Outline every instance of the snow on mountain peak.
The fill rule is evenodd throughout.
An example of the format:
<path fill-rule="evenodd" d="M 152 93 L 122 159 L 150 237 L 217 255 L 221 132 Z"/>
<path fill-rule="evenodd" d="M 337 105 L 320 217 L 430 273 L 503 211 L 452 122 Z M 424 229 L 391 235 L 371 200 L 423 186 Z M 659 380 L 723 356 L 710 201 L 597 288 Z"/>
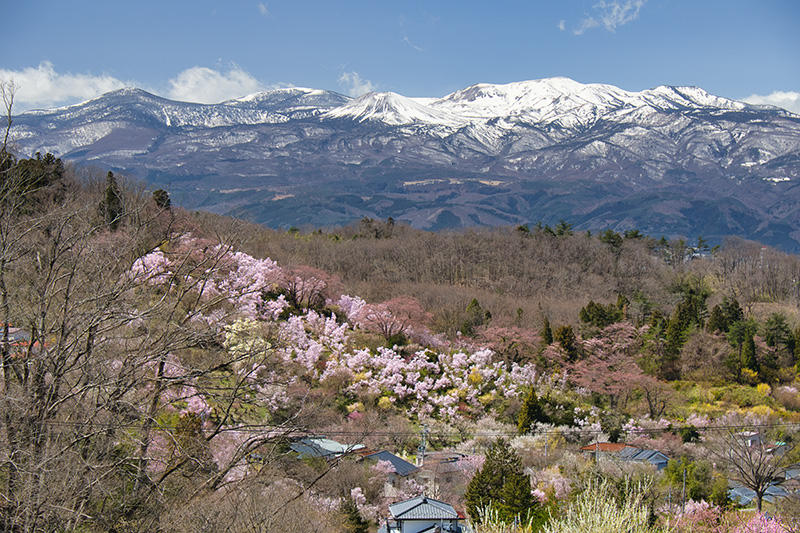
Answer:
<path fill-rule="evenodd" d="M 675 106 L 686 107 L 710 107 L 737 110 L 744 109 L 748 105 L 741 102 L 713 95 L 698 87 L 692 86 L 668 86 L 663 85 L 641 93 L 652 99 L 665 99 Z"/>
<path fill-rule="evenodd" d="M 478 84 L 453 93 L 432 103 L 432 108 L 459 116 L 485 120 L 498 117 L 507 117 L 514 121 L 535 122 L 556 122 L 564 126 L 571 126 L 589 123 L 611 110 L 622 108 L 629 104 L 635 93 L 628 93 L 615 87 L 597 84 L 586 85 L 564 77 L 517 82 L 501 85 L 485 84 Z"/>
<path fill-rule="evenodd" d="M 456 125 L 464 121 L 444 111 L 439 111 L 423 104 L 416 100 L 391 92 L 373 92 L 365 94 L 346 104 L 324 114 L 324 118 L 349 118 L 359 122 L 376 121 L 395 126 L 419 123 L 441 125 Z"/>

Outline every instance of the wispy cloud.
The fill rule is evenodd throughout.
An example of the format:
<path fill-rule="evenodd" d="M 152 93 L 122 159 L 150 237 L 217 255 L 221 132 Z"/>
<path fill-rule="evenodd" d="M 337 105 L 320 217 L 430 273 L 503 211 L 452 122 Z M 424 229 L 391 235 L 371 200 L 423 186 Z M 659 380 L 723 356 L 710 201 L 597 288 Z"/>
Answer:
<path fill-rule="evenodd" d="M 775 91 L 766 96 L 753 94 L 742 100 L 745 102 L 760 105 L 771 105 L 783 108 L 794 113 L 800 114 L 800 92 L 784 91 Z"/>
<path fill-rule="evenodd" d="M 20 112 L 34 108 L 44 108 L 70 104 L 90 99 L 110 91 L 132 85 L 132 82 L 126 82 L 106 74 L 99 75 L 63 73 L 56 72 L 54 65 L 50 62 L 44 61 L 36 67 L 30 67 L 20 70 L 15 70 L 0 69 L 0 80 L 7 81 L 13 80 L 16 87 L 14 100 L 15 112 Z"/>
<path fill-rule="evenodd" d="M 373 92 L 378 88 L 371 81 L 361 78 L 359 74 L 355 72 L 345 72 L 337 80 L 340 86 L 351 96 L 356 97 L 369 92 Z"/>
<path fill-rule="evenodd" d="M 581 20 L 579 28 L 573 31 L 577 35 L 581 35 L 587 30 L 601 26 L 610 32 L 614 33 L 617 27 L 624 25 L 638 18 L 640 10 L 645 4 L 647 0 L 615 0 L 611 1 L 601 0 L 592 6 L 593 11 L 585 18 Z"/>
<path fill-rule="evenodd" d="M 558 29 L 561 31 L 565 31 L 566 29 L 566 21 L 564 20 L 560 20 L 557 25 Z"/>
<path fill-rule="evenodd" d="M 403 41 L 411 47 L 418 52 L 423 52 L 426 50 L 423 48 L 418 46 L 411 42 L 409 38 L 406 36 L 404 36 Z"/>
<path fill-rule="evenodd" d="M 268 9 L 267 5 L 263 2 L 262 2 L 257 5 L 260 14 L 264 17 L 270 17 L 271 15 L 270 11 Z"/>

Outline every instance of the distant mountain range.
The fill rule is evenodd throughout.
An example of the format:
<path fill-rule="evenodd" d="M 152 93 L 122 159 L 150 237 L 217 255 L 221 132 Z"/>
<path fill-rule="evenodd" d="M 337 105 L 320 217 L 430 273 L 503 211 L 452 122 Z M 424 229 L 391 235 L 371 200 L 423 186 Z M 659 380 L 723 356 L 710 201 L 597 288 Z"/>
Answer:
<path fill-rule="evenodd" d="M 394 93 L 370 93 L 354 99 L 329 91 L 293 88 L 264 92 L 210 106 L 166 100 L 138 89 L 122 89 L 78 105 L 24 113 L 15 118 L 12 133 L 21 156 L 48 151 L 65 159 L 133 174 L 170 191 L 173 201 L 185 206 L 246 218 L 274 227 L 318 227 L 345 224 L 363 217 L 400 220 L 425 229 L 567 221 L 579 230 L 634 229 L 656 236 L 703 236 L 714 243 L 731 234 L 754 239 L 791 251 L 800 251 L 800 117 L 776 107 L 750 105 L 710 94 L 699 88 L 665 86 L 633 93 L 609 85 L 581 84 L 563 77 L 498 85 L 478 84 L 437 99 L 408 98 Z"/>

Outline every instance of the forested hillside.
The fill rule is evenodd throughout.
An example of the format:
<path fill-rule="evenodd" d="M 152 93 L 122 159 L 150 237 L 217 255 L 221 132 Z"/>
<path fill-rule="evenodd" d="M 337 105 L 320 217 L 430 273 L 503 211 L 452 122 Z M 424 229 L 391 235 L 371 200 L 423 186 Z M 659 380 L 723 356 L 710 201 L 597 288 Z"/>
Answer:
<path fill-rule="evenodd" d="M 0 517 L 5 531 L 374 531 L 392 501 L 426 492 L 467 512 L 477 531 L 501 531 L 518 521 L 527 530 L 591 531 L 573 521 L 584 515 L 631 521 L 633 531 L 734 531 L 751 519 L 732 511 L 728 481 L 755 492 L 754 505 L 795 518 L 794 499 L 769 500 L 768 487 L 787 480 L 794 458 L 794 430 L 800 418 L 796 361 L 800 348 L 800 259 L 735 237 L 717 248 L 633 232 L 575 232 L 566 220 L 557 225 L 433 233 L 370 218 L 336 229 L 278 232 L 237 220 L 174 208 L 165 190 L 151 191 L 114 173 L 72 168 L 49 154 L 21 160 L 3 150 L 0 171 L 0 310 L 2 361 L 0 456 Z M 460 453 L 453 476 L 402 480 L 387 493 L 388 465 L 348 454 L 336 460 L 298 456 L 296 443 L 323 435 L 353 449 L 387 450 L 416 463 L 422 451 Z M 579 447 L 609 441 L 660 451 L 673 461 L 663 472 L 641 465 L 586 460 Z M 496 486 L 485 465 L 509 467 L 514 482 Z M 758 436 L 759 446 L 739 447 L 742 432 Z"/>

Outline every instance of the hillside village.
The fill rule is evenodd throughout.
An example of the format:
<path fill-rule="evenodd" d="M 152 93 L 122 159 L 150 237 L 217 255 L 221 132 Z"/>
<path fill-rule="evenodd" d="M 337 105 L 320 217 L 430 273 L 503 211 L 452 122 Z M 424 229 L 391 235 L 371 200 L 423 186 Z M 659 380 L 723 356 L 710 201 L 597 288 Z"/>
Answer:
<path fill-rule="evenodd" d="M 799 258 L 734 238 L 717 247 L 626 232 L 575 232 L 568 222 L 446 234 L 425 233 L 390 221 L 363 220 L 346 228 L 280 231 L 173 207 L 165 191 L 151 191 L 121 176 L 67 166 L 49 154 L 25 160 L 4 153 L 0 221 L 0 313 L 3 371 L 0 518 L 6 531 L 474 531 L 587 531 L 587 521 L 629 525 L 628 531 L 786 531 L 794 527 L 800 458 L 795 446 L 798 417 Z"/>

